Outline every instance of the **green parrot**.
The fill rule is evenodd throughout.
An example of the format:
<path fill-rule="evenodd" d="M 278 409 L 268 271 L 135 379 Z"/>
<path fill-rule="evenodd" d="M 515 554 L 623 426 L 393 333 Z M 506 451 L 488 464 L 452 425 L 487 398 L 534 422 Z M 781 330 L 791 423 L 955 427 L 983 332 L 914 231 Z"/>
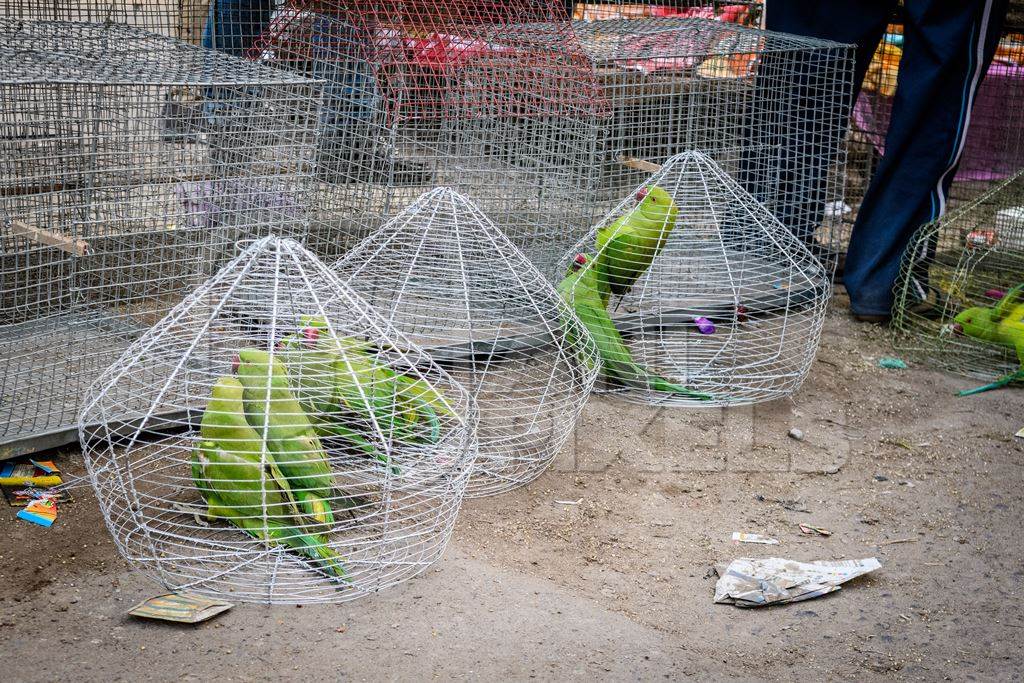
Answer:
<path fill-rule="evenodd" d="M 398 373 L 377 360 L 369 343 L 350 337 L 337 337 L 328 332 L 321 318 L 305 318 L 302 333 L 288 336 L 280 344 L 283 358 L 304 405 L 314 408 L 325 428 L 333 428 L 341 422 L 340 417 L 348 416 L 368 427 L 374 418 L 383 434 L 412 443 L 436 443 L 440 436 L 440 416 L 451 414 L 451 409 L 440 393 L 424 381 Z"/>
<path fill-rule="evenodd" d="M 243 409 L 243 386 L 236 378 L 222 376 L 214 386 L 201 422 L 200 435 L 203 440 L 193 451 L 191 465 L 192 478 L 207 504 L 207 519 L 226 519 L 256 538 L 278 542 L 313 560 L 315 567 L 342 579 L 345 573 L 338 555 L 328 547 L 324 538 L 305 529 L 297 503 L 284 475 L 264 451 L 262 439 L 245 420 Z"/>
<path fill-rule="evenodd" d="M 624 296 L 650 266 L 662 249 L 677 220 L 678 208 L 668 193 L 660 187 L 655 185 L 639 189 L 636 195 L 637 204 L 632 210 L 598 231 L 596 238 L 596 255 L 594 267 L 598 274 L 597 281 L 603 302 L 607 305 L 609 293 Z"/>
<path fill-rule="evenodd" d="M 243 389 L 243 401 L 246 420 L 258 434 L 266 433 L 266 444 L 276 464 L 286 478 L 301 509 L 320 523 L 329 525 L 334 523 L 334 516 L 328 501 L 332 491 L 332 475 L 326 454 L 304 410 L 293 394 L 285 366 L 265 351 L 250 348 L 240 350 L 234 368 Z"/>
<path fill-rule="evenodd" d="M 991 383 L 969 390 L 959 392 L 957 396 L 965 396 L 1003 387 L 1013 382 L 1024 381 L 1024 283 L 1013 288 L 1003 296 L 995 307 L 972 307 L 964 310 L 955 317 L 953 327 L 955 333 L 962 334 L 991 343 L 1008 347 L 1015 350 L 1021 366 L 1016 372 L 1005 375 Z"/>
<path fill-rule="evenodd" d="M 619 333 L 607 312 L 599 290 L 597 274 L 586 254 L 579 254 L 571 265 L 566 276 L 557 286 L 558 291 L 593 337 L 601 359 L 604 373 L 608 377 L 628 387 L 680 395 L 699 400 L 712 400 L 712 395 L 695 391 L 648 371 L 633 360 Z"/>

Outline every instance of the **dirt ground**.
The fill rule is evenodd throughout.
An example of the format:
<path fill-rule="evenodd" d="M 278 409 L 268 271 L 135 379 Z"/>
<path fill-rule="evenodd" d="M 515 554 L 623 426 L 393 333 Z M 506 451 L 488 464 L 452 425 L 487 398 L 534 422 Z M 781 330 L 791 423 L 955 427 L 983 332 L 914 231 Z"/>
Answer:
<path fill-rule="evenodd" d="M 841 303 L 829 316 L 823 346 L 808 383 L 793 399 L 746 409 L 699 412 L 650 409 L 596 398 L 588 405 L 575 442 L 544 477 L 510 495 L 466 502 L 449 550 L 435 569 L 404 585 L 365 600 L 338 606 L 274 607 L 243 605 L 205 624 L 187 628 L 126 618 L 125 609 L 160 590 L 127 570 L 110 539 L 89 489 L 80 489 L 49 531 L 17 520 L 9 507 L 0 514 L 0 644 L 7 680 L 181 680 L 508 678 L 654 679 L 691 675 L 716 679 L 1018 679 L 1024 670 L 1021 521 L 1024 444 L 1011 435 L 1024 424 L 1024 391 L 1013 389 L 958 400 L 952 394 L 972 381 L 921 369 L 882 370 L 876 359 L 892 353 L 882 329 L 850 322 Z M 738 556 L 775 556 L 802 560 L 877 557 L 883 568 L 824 598 L 765 610 L 713 605 L 713 566 Z M 762 532 L 782 540 L 781 546 L 732 545 L 731 531 Z M 829 538 L 800 535 L 800 521 L 834 530 Z M 71 473 L 81 472 L 81 455 L 67 451 L 58 462 Z M 792 426 L 804 431 L 803 442 L 786 436 Z"/>

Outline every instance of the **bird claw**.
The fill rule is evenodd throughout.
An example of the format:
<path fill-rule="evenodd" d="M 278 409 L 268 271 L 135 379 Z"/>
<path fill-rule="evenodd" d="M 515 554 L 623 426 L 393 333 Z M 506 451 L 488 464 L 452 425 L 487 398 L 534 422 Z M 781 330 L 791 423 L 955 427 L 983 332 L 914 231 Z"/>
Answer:
<path fill-rule="evenodd" d="M 171 504 L 174 509 L 185 514 L 188 514 L 193 516 L 197 524 L 203 527 L 209 527 L 209 523 L 201 516 L 205 513 L 205 511 L 189 504 L 175 502 Z"/>

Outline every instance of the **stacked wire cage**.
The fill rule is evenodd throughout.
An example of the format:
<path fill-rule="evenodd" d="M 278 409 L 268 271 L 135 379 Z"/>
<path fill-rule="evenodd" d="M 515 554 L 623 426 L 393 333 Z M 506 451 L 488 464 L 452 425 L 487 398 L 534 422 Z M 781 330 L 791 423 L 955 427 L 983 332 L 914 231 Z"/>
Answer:
<path fill-rule="evenodd" d="M 949 209 L 971 202 L 1024 168 L 1024 26 L 1019 12 L 1014 12 L 1002 29 L 994 58 L 975 96 L 958 168 L 946 202 Z M 847 204 L 843 209 L 845 222 L 851 227 L 876 167 L 885 151 L 886 135 L 892 111 L 903 46 L 903 22 L 898 10 L 890 22 L 870 64 L 851 116 L 847 186 Z"/>
<path fill-rule="evenodd" d="M 421 573 L 441 555 L 452 530 L 472 464 L 474 409 L 468 393 L 339 281 L 322 262 L 295 241 L 269 235 L 256 241 L 195 290 L 121 354 L 90 390 L 80 417 L 83 454 L 107 525 L 121 553 L 135 567 L 170 590 L 227 595 L 233 600 L 276 603 L 339 602 L 384 589 Z"/>
<path fill-rule="evenodd" d="M 1018 371 L 1024 358 L 1024 302 L 1016 302 L 1024 281 L 1024 172 L 1020 172 L 975 200 L 920 228 L 904 256 L 893 311 L 894 340 L 897 348 L 927 365 L 982 380 L 992 380 Z M 1013 344 L 1013 334 L 1004 339 L 997 335 L 987 335 L 977 324 L 997 309 L 1003 309 L 1005 322 L 1017 325 L 1020 344 Z"/>
<path fill-rule="evenodd" d="M 840 221 L 831 208 L 842 203 L 845 167 L 845 126 L 849 114 L 853 72 L 853 46 L 760 30 L 728 22 L 696 18 L 644 17 L 573 22 L 574 31 L 591 64 L 599 89 L 599 127 L 594 182 L 595 199 L 602 214 L 617 204 L 625 192 L 639 183 L 669 157 L 688 150 L 700 150 L 734 178 L 817 255 L 832 265 Z"/>
<path fill-rule="evenodd" d="M 304 236 L 309 224 L 305 211 L 321 93 L 315 82 L 248 62 L 205 51 L 184 42 L 125 26 L 1 19 L 0 47 L 12 57 L 0 77 L 0 454 L 4 457 L 57 445 L 74 439 L 74 418 L 84 391 L 110 361 L 233 253 L 236 240 L 273 231 Z M 167 94 L 179 90 L 188 90 L 200 105 L 191 109 L 168 107 Z"/>
<path fill-rule="evenodd" d="M 748 404 L 785 397 L 800 388 L 817 350 L 825 312 L 831 293 L 830 272 L 794 234 L 710 156 L 696 149 L 676 155 L 624 197 L 566 257 L 567 276 L 562 286 L 601 350 L 603 390 L 633 401 L 658 405 L 715 406 Z"/>
<path fill-rule="evenodd" d="M 506 492 L 541 475 L 566 442 L 588 397 L 597 373 L 597 356 L 592 340 L 548 281 L 473 201 L 449 188 L 438 188 L 427 193 L 354 248 L 335 268 L 340 277 L 410 339 L 417 343 L 469 390 L 478 405 L 477 462 L 467 495 L 478 496 Z"/>
<path fill-rule="evenodd" d="M 575 46 L 561 3 L 556 0 L 508 0 L 504 2 L 458 3 L 428 0 L 391 3 L 374 0 L 292 0 L 273 18 L 251 57 L 327 81 L 327 108 L 318 166 L 323 224 L 327 233 L 349 236 L 348 246 L 361 239 L 425 191 L 442 184 L 466 193 L 539 266 L 552 270 L 567 235 L 580 236 L 594 215 L 586 200 L 594 149 L 592 73 Z M 340 238 L 336 243 L 339 256 L 347 244 Z"/>
<path fill-rule="evenodd" d="M 120 24 L 176 38 L 195 44 L 200 44 L 208 15 L 210 0 L 82 0 L 0 0 L 0 17 L 11 19 L 20 19 L 100 24 Z M 267 0 L 261 0 L 259 5 L 268 5 Z"/>

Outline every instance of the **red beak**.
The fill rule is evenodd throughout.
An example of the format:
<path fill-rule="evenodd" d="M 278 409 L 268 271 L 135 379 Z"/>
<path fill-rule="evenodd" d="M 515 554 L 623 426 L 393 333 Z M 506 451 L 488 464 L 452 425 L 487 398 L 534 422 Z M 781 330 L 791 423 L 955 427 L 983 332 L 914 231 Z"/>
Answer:
<path fill-rule="evenodd" d="M 581 266 L 586 265 L 587 261 L 587 258 L 585 254 L 579 253 L 581 254 L 577 254 L 574 260 L 575 263 Z"/>
<path fill-rule="evenodd" d="M 319 336 L 319 329 L 312 327 L 308 327 L 303 329 L 303 335 L 306 341 L 306 346 L 314 346 L 316 341 Z"/>
<path fill-rule="evenodd" d="M 240 357 L 237 353 L 232 360 L 231 370 L 232 374 L 236 374 L 240 365 Z"/>
<path fill-rule="evenodd" d="M 958 323 L 954 323 L 951 328 L 954 334 L 963 335 L 964 333 L 963 326 Z"/>
<path fill-rule="evenodd" d="M 637 191 L 635 197 L 637 202 L 641 202 L 649 195 L 649 190 L 645 187 Z"/>

